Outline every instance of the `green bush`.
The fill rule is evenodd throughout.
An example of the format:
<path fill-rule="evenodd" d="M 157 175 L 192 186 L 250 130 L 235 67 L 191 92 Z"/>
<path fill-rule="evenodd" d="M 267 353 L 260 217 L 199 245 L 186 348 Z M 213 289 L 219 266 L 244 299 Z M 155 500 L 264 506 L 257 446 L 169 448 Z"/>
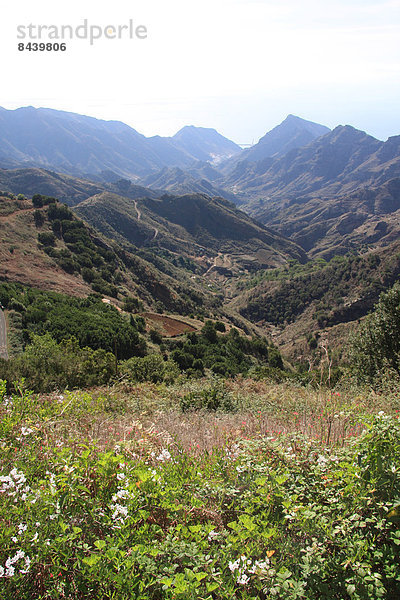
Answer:
<path fill-rule="evenodd" d="M 153 343 L 157 344 L 161 344 L 162 342 L 162 336 L 159 331 L 155 330 L 156 329 L 151 329 L 149 333 L 150 338 Z"/>
<path fill-rule="evenodd" d="M 382 294 L 375 309 L 359 326 L 358 331 L 351 337 L 349 354 L 351 366 L 358 379 L 362 381 L 372 381 L 388 368 L 400 374 L 400 283 L 396 283 L 388 292 Z"/>
<path fill-rule="evenodd" d="M 120 368 L 121 374 L 126 375 L 127 379 L 133 382 L 139 382 L 150 381 L 154 383 L 165 382 L 172 382 L 177 376 L 179 372 L 175 364 L 170 361 L 164 361 L 162 357 L 158 354 L 150 354 L 144 357 L 134 357 L 122 363 Z"/>
<path fill-rule="evenodd" d="M 56 242 L 56 240 L 55 235 L 51 232 L 43 232 L 38 234 L 38 239 L 41 244 L 45 246 L 54 246 Z"/>
<path fill-rule="evenodd" d="M 5 382 L 0 382 L 0 437 L 2 441 L 0 469 L 0 579 L 2 599 L 35 600 L 65 599 L 72 600 L 256 600 L 398 600 L 400 587 L 399 473 L 400 455 L 400 431 L 398 419 L 382 414 L 372 418 L 365 434 L 352 446 L 331 448 L 301 436 L 234 441 L 209 453 L 188 452 L 174 443 L 166 448 L 155 434 L 151 443 L 133 438 L 106 445 L 80 442 L 76 433 L 91 421 L 113 424 L 113 415 L 104 414 L 105 399 L 78 392 L 46 397 L 34 395 L 18 383 L 17 392 L 7 396 Z"/>
<path fill-rule="evenodd" d="M 205 410 L 210 411 L 233 412 L 237 409 L 237 405 L 230 392 L 226 390 L 222 383 L 216 383 L 207 389 L 191 392 L 183 396 L 180 402 L 181 410 L 184 412 L 192 410 Z"/>
<path fill-rule="evenodd" d="M 48 333 L 43 336 L 32 335 L 32 343 L 28 345 L 23 353 L 8 361 L 3 361 L 0 365 L 0 377 L 6 379 L 11 382 L 25 379 L 30 382 L 31 388 L 37 392 L 46 392 L 67 388 L 82 388 L 107 384 L 115 374 L 115 356 L 111 353 L 104 350 L 93 350 L 87 347 L 81 348 L 76 339 L 72 338 L 58 344 Z"/>

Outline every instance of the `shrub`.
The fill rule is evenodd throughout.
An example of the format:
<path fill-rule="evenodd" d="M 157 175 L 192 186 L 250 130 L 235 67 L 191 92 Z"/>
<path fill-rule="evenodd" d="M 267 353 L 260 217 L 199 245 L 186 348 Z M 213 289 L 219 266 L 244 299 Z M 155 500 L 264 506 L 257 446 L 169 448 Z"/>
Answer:
<path fill-rule="evenodd" d="M 371 381 L 383 371 L 389 368 L 400 374 L 400 283 L 396 283 L 388 292 L 381 294 L 379 301 L 375 309 L 360 325 L 355 335 L 350 339 L 350 362 L 355 373 L 359 380 Z"/>
<path fill-rule="evenodd" d="M 56 242 L 56 240 L 55 235 L 51 232 L 43 232 L 38 234 L 38 239 L 41 244 L 45 246 L 54 246 Z"/>
<path fill-rule="evenodd" d="M 143 310 L 143 303 L 137 298 L 131 296 L 124 299 L 123 310 L 127 312 L 138 312 Z"/>
<path fill-rule="evenodd" d="M 162 357 L 158 354 L 150 354 L 144 357 L 135 357 L 123 362 L 121 365 L 121 373 L 126 375 L 128 379 L 134 382 L 139 382 L 150 381 L 154 383 L 158 383 L 163 381 L 167 382 L 171 382 L 178 376 L 178 371 L 175 364 L 170 361 L 164 361 Z"/>
<path fill-rule="evenodd" d="M 162 343 L 162 336 L 159 331 L 155 330 L 156 329 L 151 329 L 149 333 L 150 338 L 153 343 L 160 344 Z"/>
<path fill-rule="evenodd" d="M 181 410 L 184 412 L 191 410 L 200 410 L 202 409 L 210 411 L 232 412 L 237 409 L 237 405 L 231 393 L 227 391 L 222 383 L 217 382 L 209 388 L 199 391 L 194 391 L 184 395 L 180 402 Z"/>

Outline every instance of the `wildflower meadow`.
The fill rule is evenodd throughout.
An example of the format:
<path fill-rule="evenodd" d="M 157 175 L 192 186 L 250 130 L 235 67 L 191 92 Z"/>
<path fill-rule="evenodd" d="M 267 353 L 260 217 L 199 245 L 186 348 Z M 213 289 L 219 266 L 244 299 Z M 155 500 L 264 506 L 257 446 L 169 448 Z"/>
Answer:
<path fill-rule="evenodd" d="M 366 402 L 344 400 L 342 392 L 328 392 L 321 415 L 321 398 L 314 392 L 263 384 L 254 395 L 255 382 L 227 382 L 219 389 L 230 396 L 230 411 L 182 410 L 182 397 L 197 393 L 195 389 L 147 385 L 124 391 L 67 392 L 44 396 L 33 394 L 21 384 L 9 395 L 3 382 L 0 397 L 1 456 L 0 489 L 0 599 L 5 600 L 75 600 L 220 599 L 397 600 L 400 596 L 400 425 L 394 404 L 374 413 L 361 408 Z"/>

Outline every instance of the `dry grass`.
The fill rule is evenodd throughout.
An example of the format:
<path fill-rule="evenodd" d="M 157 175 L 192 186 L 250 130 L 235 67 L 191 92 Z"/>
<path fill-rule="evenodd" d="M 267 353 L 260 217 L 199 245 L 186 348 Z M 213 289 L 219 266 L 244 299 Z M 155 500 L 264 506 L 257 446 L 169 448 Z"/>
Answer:
<path fill-rule="evenodd" d="M 232 445 L 239 440 L 266 437 L 277 439 L 281 436 L 303 436 L 323 445 L 343 445 L 358 435 L 365 427 L 366 415 L 380 411 L 393 412 L 400 409 L 400 399 L 395 396 L 381 396 L 367 392 L 357 395 L 350 391 L 337 391 L 309 389 L 288 384 L 278 384 L 239 378 L 219 384 L 236 406 L 235 412 L 216 412 L 201 410 L 182 412 L 179 402 L 186 394 L 207 389 L 216 383 L 205 380 L 185 381 L 167 386 L 147 383 L 130 386 L 122 384 L 113 387 L 93 390 L 90 394 L 83 392 L 66 393 L 62 401 L 58 395 L 43 397 L 43 401 L 60 405 L 60 412 L 43 427 L 50 442 L 75 444 L 94 442 L 103 448 L 112 447 L 118 444 L 135 452 L 154 450 L 176 444 L 195 454 L 211 452 L 213 448 Z"/>

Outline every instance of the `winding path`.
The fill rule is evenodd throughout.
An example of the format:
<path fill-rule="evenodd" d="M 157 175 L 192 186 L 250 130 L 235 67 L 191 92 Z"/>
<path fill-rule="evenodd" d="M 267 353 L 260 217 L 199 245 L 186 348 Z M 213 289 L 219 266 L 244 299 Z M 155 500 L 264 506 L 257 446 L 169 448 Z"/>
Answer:
<path fill-rule="evenodd" d="M 137 215 L 137 220 L 140 221 L 141 219 L 141 214 L 142 214 L 138 207 L 137 202 L 138 201 L 134 200 L 134 204 Z M 153 241 L 156 239 L 159 233 L 159 231 L 156 227 L 152 226 L 154 230 L 154 234 L 152 240 Z"/>
<path fill-rule="evenodd" d="M 138 207 L 137 205 L 137 201 L 135 199 L 134 202 L 135 209 L 137 213 L 137 218 L 139 222 L 141 218 L 141 212 Z"/>

